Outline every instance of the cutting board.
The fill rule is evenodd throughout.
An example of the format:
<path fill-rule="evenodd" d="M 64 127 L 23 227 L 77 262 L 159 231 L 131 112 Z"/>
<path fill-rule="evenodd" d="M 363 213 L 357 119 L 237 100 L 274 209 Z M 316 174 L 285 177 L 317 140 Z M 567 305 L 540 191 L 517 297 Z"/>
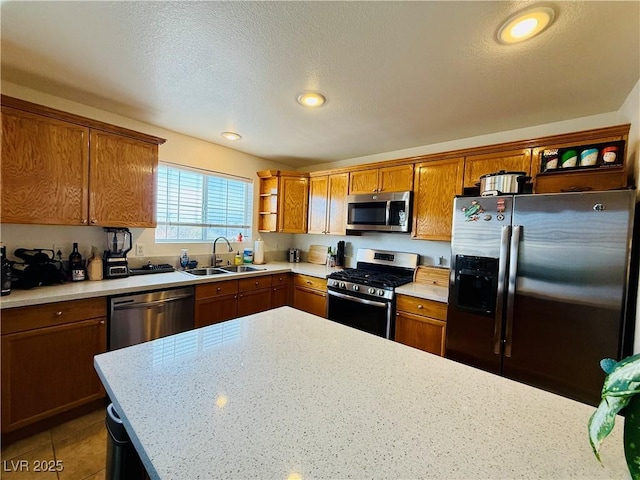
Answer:
<path fill-rule="evenodd" d="M 309 247 L 308 260 L 309 263 L 320 264 L 326 264 L 327 256 L 328 246 L 318 245 L 312 245 Z"/>

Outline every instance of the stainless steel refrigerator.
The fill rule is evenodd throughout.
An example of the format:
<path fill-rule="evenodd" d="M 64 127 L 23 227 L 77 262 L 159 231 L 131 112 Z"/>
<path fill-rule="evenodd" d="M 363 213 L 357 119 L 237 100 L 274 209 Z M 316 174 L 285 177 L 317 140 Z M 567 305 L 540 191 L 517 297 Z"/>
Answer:
<path fill-rule="evenodd" d="M 636 191 L 617 191 L 482 197 L 459 197 L 455 199 L 453 219 L 451 277 L 446 333 L 446 357 L 593 405 L 598 403 L 604 375 L 599 366 L 600 360 L 607 357 L 619 359 L 632 353 L 637 277 L 635 253 L 631 258 Z"/>

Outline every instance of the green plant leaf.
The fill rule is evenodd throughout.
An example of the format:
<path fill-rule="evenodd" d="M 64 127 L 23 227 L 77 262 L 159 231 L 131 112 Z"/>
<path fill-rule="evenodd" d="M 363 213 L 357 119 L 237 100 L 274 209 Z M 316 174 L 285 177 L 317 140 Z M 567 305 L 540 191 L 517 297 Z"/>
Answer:
<path fill-rule="evenodd" d="M 640 353 L 626 358 L 617 363 L 611 359 L 605 359 L 600 362 L 601 368 L 608 374 L 604 381 L 602 392 L 602 400 L 594 413 L 589 420 L 588 426 L 590 443 L 596 457 L 600 461 L 599 450 L 602 442 L 614 427 L 616 415 L 628 404 L 632 396 L 640 392 Z"/>

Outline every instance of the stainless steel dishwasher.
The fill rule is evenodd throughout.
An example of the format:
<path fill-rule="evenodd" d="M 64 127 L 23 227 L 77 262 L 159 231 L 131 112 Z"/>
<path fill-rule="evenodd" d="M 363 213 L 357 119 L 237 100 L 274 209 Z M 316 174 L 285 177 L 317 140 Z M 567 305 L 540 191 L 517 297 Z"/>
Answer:
<path fill-rule="evenodd" d="M 194 325 L 194 287 L 185 287 L 125 296 L 110 297 L 109 326 L 109 351 L 193 329 Z"/>

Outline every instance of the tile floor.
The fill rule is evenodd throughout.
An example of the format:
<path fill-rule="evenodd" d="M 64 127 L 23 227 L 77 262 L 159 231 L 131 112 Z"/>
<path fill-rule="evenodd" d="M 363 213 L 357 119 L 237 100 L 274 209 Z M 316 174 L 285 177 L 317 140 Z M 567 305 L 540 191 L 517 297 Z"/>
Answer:
<path fill-rule="evenodd" d="M 2 445 L 0 476 L 1 480 L 30 480 L 104 480 L 106 455 L 107 435 L 105 424 L 105 410 L 102 408 L 91 413 L 7 446 Z M 63 469 L 58 472 L 35 472 L 34 468 L 44 461 L 53 461 L 52 467 L 56 465 L 55 461 L 59 461 Z"/>

